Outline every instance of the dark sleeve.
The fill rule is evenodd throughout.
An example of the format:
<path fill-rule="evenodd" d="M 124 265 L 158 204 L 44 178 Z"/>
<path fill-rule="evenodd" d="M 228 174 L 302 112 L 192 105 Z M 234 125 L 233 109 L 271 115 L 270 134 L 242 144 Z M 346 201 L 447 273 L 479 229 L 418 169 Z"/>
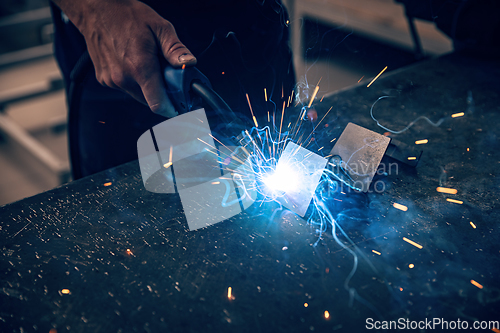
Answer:
<path fill-rule="evenodd" d="M 453 39 L 455 48 L 483 54 L 500 55 L 500 21 L 498 18 L 500 15 L 500 1 L 495 0 L 396 0 L 395 1 L 404 4 L 407 16 L 434 22 L 439 29 Z"/>

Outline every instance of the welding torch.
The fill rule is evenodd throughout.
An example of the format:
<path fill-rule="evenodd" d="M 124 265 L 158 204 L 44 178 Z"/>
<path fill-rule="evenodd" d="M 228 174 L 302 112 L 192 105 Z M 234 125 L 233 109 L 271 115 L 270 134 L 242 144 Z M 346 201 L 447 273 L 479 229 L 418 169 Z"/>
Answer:
<path fill-rule="evenodd" d="M 195 67 L 189 67 L 177 68 L 167 65 L 163 72 L 166 85 L 167 94 L 175 109 L 164 115 L 170 118 L 207 106 L 215 112 L 218 122 L 224 126 L 224 135 L 228 138 L 233 135 L 238 136 L 237 131 L 248 127 L 233 111 L 227 103 L 214 91 L 208 78 Z"/>

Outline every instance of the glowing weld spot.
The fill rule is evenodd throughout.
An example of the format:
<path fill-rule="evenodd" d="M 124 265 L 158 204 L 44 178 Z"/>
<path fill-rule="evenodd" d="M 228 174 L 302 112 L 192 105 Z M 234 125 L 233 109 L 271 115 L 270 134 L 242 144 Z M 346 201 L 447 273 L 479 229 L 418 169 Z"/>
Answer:
<path fill-rule="evenodd" d="M 288 164 L 283 163 L 277 165 L 276 170 L 272 173 L 266 176 L 263 180 L 264 184 L 272 191 L 276 191 L 287 192 L 296 190 L 298 185 L 297 178 L 298 180 L 298 176 L 294 169 Z"/>
<path fill-rule="evenodd" d="M 324 313 L 324 317 L 325 319 L 329 319 L 330 317 L 330 315 L 328 311 L 325 311 Z"/>

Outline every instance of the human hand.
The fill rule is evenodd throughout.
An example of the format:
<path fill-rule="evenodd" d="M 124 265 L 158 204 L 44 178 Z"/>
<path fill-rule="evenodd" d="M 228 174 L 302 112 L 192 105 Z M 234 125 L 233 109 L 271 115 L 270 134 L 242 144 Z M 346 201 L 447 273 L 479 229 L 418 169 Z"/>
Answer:
<path fill-rule="evenodd" d="M 170 117 L 175 116 L 176 112 L 167 96 L 160 63 L 161 56 L 174 67 L 188 66 L 196 64 L 196 59 L 191 53 L 179 40 L 172 24 L 157 14 L 152 8 L 141 2 L 134 0 L 53 0 L 76 26 L 84 36 L 89 54 L 94 65 L 97 79 L 102 85 L 124 91 L 140 102 L 147 105 L 155 113 Z"/>

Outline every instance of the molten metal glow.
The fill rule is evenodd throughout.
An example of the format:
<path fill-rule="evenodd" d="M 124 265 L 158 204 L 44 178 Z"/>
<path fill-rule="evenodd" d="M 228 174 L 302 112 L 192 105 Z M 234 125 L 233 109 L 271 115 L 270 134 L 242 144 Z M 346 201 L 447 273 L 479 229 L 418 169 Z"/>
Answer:
<path fill-rule="evenodd" d="M 296 172 L 289 164 L 282 163 L 277 166 L 275 171 L 265 176 L 263 179 L 264 184 L 266 185 L 268 189 L 274 192 L 276 191 L 283 192 L 292 192 L 297 189 L 298 185 L 298 176 Z"/>

